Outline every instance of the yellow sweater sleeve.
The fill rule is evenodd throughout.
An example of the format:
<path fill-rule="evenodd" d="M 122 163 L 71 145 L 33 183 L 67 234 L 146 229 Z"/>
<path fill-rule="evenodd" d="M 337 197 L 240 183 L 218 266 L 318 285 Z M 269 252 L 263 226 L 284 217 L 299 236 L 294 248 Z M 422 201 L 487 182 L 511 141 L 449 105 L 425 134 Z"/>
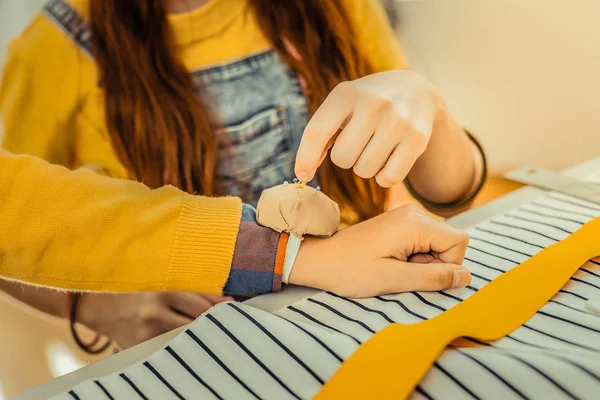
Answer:
<path fill-rule="evenodd" d="M 407 68 L 407 62 L 396 34 L 391 26 L 384 8 L 383 7 L 380 0 L 343 0 L 345 6 L 350 20 L 356 32 L 359 47 L 367 56 L 375 72 L 380 72 L 395 69 Z"/>
<path fill-rule="evenodd" d="M 142 291 L 169 290 L 192 291 L 216 294 L 220 293 L 228 278 L 241 216 L 241 201 L 236 198 L 211 198 L 189 195 L 173 187 L 168 187 L 152 190 L 137 182 L 103 177 L 85 169 L 71 171 L 31 156 L 17 156 L 0 150 L 0 275 L 7 279 L 60 288 L 93 291 Z"/>

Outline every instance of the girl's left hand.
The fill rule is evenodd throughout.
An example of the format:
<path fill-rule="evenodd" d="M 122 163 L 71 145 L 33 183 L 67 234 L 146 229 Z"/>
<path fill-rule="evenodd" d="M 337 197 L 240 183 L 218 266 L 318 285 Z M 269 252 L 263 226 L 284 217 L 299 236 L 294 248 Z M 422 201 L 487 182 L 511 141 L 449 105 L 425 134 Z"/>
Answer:
<path fill-rule="evenodd" d="M 409 70 L 394 70 L 367 76 L 363 78 L 339 84 L 329 95 L 313 116 L 305 129 L 297 155 L 295 167 L 296 176 L 302 181 L 311 181 L 331 146 L 331 159 L 338 166 L 345 169 L 353 168 L 355 173 L 362 178 L 374 177 L 381 186 L 390 187 L 403 181 L 415 162 L 426 151 L 436 120 L 440 114 L 447 112 L 445 103 L 437 91 L 426 79 Z"/>

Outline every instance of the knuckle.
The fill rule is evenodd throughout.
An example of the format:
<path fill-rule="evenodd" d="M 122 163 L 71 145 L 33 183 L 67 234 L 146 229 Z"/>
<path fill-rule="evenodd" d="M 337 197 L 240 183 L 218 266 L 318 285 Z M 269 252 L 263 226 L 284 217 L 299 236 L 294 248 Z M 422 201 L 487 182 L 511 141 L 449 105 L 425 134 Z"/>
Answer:
<path fill-rule="evenodd" d="M 379 104 L 382 108 L 386 110 L 393 110 L 396 104 L 393 100 L 389 98 L 385 98 L 379 97 L 378 100 Z"/>
<path fill-rule="evenodd" d="M 322 140 L 321 138 L 324 136 L 323 131 L 320 127 L 312 125 L 314 126 L 307 127 L 303 133 L 301 146 L 301 150 L 304 150 L 301 154 L 305 156 L 315 151 L 315 149 L 319 147 Z"/>
<path fill-rule="evenodd" d="M 156 311 L 154 307 L 149 307 L 147 306 L 142 308 L 140 311 L 140 316 L 141 320 L 145 325 L 150 326 L 158 325 L 160 322 L 161 318 L 160 314 Z"/>
<path fill-rule="evenodd" d="M 390 106 L 389 110 L 393 117 L 393 120 L 401 123 L 404 127 L 407 125 L 407 121 L 409 113 L 407 105 L 405 102 L 393 102 Z"/>
<path fill-rule="evenodd" d="M 386 187 L 390 187 L 396 185 L 402 181 L 402 179 L 398 177 L 398 175 L 389 165 L 385 165 L 382 170 L 377 173 L 376 179 L 378 183 L 382 186 Z"/>
<path fill-rule="evenodd" d="M 384 169 L 381 174 L 381 177 L 389 186 L 393 186 L 401 182 L 402 180 L 395 172 L 388 169 Z"/>
<path fill-rule="evenodd" d="M 353 170 L 356 175 L 364 179 L 368 179 L 373 177 L 375 175 L 372 170 L 362 163 L 359 162 L 354 166 Z"/>
<path fill-rule="evenodd" d="M 419 244 L 421 239 L 425 242 L 430 233 L 430 228 L 433 218 L 427 215 L 422 209 L 415 205 L 411 204 L 406 204 L 394 210 L 397 213 L 396 218 L 400 224 L 412 226 L 414 231 L 413 234 L 414 242 Z"/>
<path fill-rule="evenodd" d="M 390 122 L 391 130 L 391 131 L 394 135 L 395 139 L 400 140 L 404 138 L 405 138 L 407 128 L 407 124 L 404 118 L 400 117 L 395 114 L 393 114 L 391 118 L 391 124 Z"/>
<path fill-rule="evenodd" d="M 377 183 L 382 187 L 385 188 L 389 188 L 393 186 L 393 184 L 388 181 L 383 177 L 381 173 L 379 174 L 377 174 L 375 178 Z"/>
<path fill-rule="evenodd" d="M 428 144 L 428 140 L 427 135 L 418 131 L 413 128 L 412 130 L 411 128 L 411 139 L 414 145 L 418 150 L 422 152 L 426 149 Z"/>
<path fill-rule="evenodd" d="M 394 103 L 391 99 L 374 94 L 370 92 L 362 92 L 361 97 L 362 102 L 370 107 L 368 111 L 370 115 L 379 114 L 383 112 L 391 109 L 394 107 Z"/>
<path fill-rule="evenodd" d="M 152 313 L 149 307 L 143 306 L 142 305 L 138 311 L 139 319 L 142 321 L 147 321 L 152 318 L 151 317 Z"/>
<path fill-rule="evenodd" d="M 353 92 L 356 90 L 355 83 L 351 81 L 342 81 L 336 85 L 332 91 L 332 93 L 344 93 Z"/>
<path fill-rule="evenodd" d="M 453 286 L 454 278 L 454 271 L 449 269 L 440 270 L 436 271 L 429 276 L 429 283 L 433 289 L 439 289 L 448 288 Z"/>
<path fill-rule="evenodd" d="M 331 151 L 330 157 L 333 163 L 339 167 L 343 169 L 348 169 L 352 168 L 354 164 L 349 155 L 347 151 L 345 151 L 343 147 L 336 144 Z"/>
<path fill-rule="evenodd" d="M 398 208 L 397 210 L 400 215 L 401 218 L 420 221 L 421 220 L 423 216 L 423 212 L 418 206 L 411 204 L 405 204 Z"/>
<path fill-rule="evenodd" d="M 303 134 L 303 140 L 309 144 L 311 144 L 315 142 L 319 137 L 323 135 L 323 128 L 317 125 L 317 122 L 314 122 L 314 123 L 306 128 Z"/>
<path fill-rule="evenodd" d="M 467 232 L 461 230 L 460 229 L 458 234 L 459 236 L 460 243 L 467 245 L 469 244 L 470 238 Z"/>

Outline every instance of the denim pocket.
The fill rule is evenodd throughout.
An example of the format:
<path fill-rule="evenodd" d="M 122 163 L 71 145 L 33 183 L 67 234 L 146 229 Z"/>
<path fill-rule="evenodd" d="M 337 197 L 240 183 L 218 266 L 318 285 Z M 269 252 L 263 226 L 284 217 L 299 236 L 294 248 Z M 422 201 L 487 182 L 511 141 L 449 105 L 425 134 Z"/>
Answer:
<path fill-rule="evenodd" d="M 216 178 L 223 192 L 234 196 L 238 196 L 250 204 L 256 204 L 261 192 L 270 187 L 281 183 L 293 174 L 293 150 L 291 132 L 286 110 L 282 105 L 261 111 L 250 117 L 240 124 L 227 126 L 216 131 L 216 139 L 219 147 L 217 165 Z"/>

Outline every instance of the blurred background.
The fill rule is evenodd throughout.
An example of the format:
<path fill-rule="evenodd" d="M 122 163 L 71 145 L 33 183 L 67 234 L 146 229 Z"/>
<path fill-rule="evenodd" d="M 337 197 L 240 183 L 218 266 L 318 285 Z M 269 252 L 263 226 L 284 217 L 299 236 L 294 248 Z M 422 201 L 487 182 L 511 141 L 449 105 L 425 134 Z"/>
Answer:
<path fill-rule="evenodd" d="M 600 147 L 600 47 L 597 42 L 600 35 L 600 2 L 589 0 L 442 0 L 417 1 L 383 0 L 393 18 L 412 69 L 418 71 L 434 83 L 445 97 L 455 117 L 464 125 L 479 135 L 486 147 L 495 184 L 487 189 L 498 194 L 515 186 L 498 178 L 509 169 L 526 164 L 534 164 L 557 169 L 563 169 L 598 155 Z M 8 298 L 1 297 L 0 314 L 3 324 L 0 334 L 0 400 L 84 365 L 94 359 L 76 350 L 69 335 L 67 323 L 40 314 Z M 44 0 L 0 0 L 0 64 L 2 66 L 7 45 L 39 10 Z"/>
<path fill-rule="evenodd" d="M 39 384 L 77 369 L 94 359 L 81 351 L 73 344 L 68 325 L 65 321 L 49 316 L 13 299 L 0 290 L 0 318 L 3 322 L 0 332 L 0 400 L 4 400 Z M 28 23 L 40 10 L 46 0 L 0 0 L 0 71 L 4 65 L 5 57 L 8 44 Z"/>

